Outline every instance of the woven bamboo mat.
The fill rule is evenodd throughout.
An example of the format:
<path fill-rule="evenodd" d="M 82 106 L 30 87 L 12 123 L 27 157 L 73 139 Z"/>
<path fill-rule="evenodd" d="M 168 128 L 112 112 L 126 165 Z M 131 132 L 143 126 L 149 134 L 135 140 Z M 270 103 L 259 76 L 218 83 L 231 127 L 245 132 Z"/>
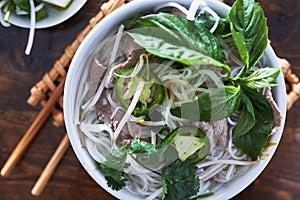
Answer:
<path fill-rule="evenodd" d="M 114 10 L 119 7 L 128 2 L 124 0 L 110 0 L 101 6 L 100 11 L 90 20 L 88 25 L 80 32 L 74 41 L 70 45 L 66 47 L 64 52 L 58 60 L 54 62 L 53 66 L 49 72 L 45 73 L 41 80 L 32 87 L 30 91 L 30 96 L 27 101 L 27 103 L 33 106 L 40 104 L 45 105 L 48 100 L 58 86 L 60 82 L 65 80 L 69 65 L 76 51 L 83 40 L 96 24 L 100 21 L 106 16 Z M 291 109 L 294 103 L 299 99 L 300 95 L 300 86 L 299 79 L 292 71 L 292 67 L 286 59 L 282 58 L 277 58 L 280 65 L 285 78 L 287 95 L 287 110 Z M 53 124 L 58 127 L 64 127 L 62 93 L 55 107 L 54 107 L 52 112 L 53 120 Z"/>

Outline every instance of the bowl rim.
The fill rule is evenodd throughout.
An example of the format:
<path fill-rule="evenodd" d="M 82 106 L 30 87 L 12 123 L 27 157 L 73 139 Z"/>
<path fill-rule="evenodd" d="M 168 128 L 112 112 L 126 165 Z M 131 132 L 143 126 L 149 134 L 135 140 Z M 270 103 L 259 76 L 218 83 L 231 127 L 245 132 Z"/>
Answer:
<path fill-rule="evenodd" d="M 66 80 L 63 100 L 64 104 L 64 113 L 65 123 L 71 145 L 77 157 L 84 168 L 87 172 L 101 187 L 114 196 L 120 199 L 140 199 L 139 197 L 128 192 L 123 189 L 119 191 L 115 191 L 108 187 L 104 178 L 100 171 L 96 169 L 95 165 L 86 149 L 82 148 L 77 129 L 73 120 L 73 115 L 75 107 L 75 101 L 81 73 L 83 73 L 86 55 L 91 55 L 96 46 L 115 26 L 115 24 L 119 24 L 121 20 L 130 18 L 131 17 L 138 12 L 146 10 L 153 9 L 158 3 L 156 2 L 145 0 L 136 0 L 128 3 L 115 10 L 98 23 L 90 32 L 82 42 L 75 54 L 70 65 Z M 270 141 L 278 143 L 277 145 L 268 148 L 267 150 L 270 156 L 266 159 L 261 161 L 250 169 L 247 173 L 230 182 L 231 183 L 226 185 L 220 190 L 228 190 L 224 193 L 220 193 L 216 192 L 212 197 L 205 198 L 206 200 L 217 199 L 230 199 L 242 191 L 256 179 L 262 172 L 268 164 L 273 156 L 279 144 L 283 131 L 286 115 L 286 95 L 284 78 L 282 72 L 281 72 L 277 80 L 278 85 L 275 89 L 276 93 L 272 95 L 277 102 L 278 106 L 282 113 L 282 123 L 280 129 L 272 136 Z M 230 8 L 228 5 L 214 0 L 204 0 L 212 9 L 221 11 L 221 15 L 227 15 Z M 280 68 L 275 53 L 270 44 L 268 44 L 265 54 L 267 58 L 275 68 Z M 185 5 L 189 5 L 193 0 L 161 0 L 159 3 L 171 2 L 176 2 Z M 116 23 L 111 23 L 112 21 Z"/>

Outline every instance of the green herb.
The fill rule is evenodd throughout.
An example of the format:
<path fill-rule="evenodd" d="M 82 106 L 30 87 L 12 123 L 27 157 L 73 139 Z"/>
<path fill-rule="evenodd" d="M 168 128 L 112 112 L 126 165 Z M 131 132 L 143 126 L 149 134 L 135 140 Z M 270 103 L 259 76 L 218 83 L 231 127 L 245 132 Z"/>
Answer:
<path fill-rule="evenodd" d="M 250 75 L 248 77 L 242 78 L 239 79 L 240 82 L 250 88 L 255 89 L 259 89 L 267 87 L 272 87 L 277 85 L 276 80 L 280 72 L 280 69 L 270 68 L 262 68 L 255 71 Z"/>
<path fill-rule="evenodd" d="M 239 148 L 253 160 L 256 160 L 261 152 L 263 147 L 267 144 L 267 140 L 271 133 L 274 121 L 274 116 L 272 108 L 265 96 L 255 90 L 250 89 L 244 86 L 243 91 L 247 96 L 251 102 L 253 107 L 255 119 L 255 124 L 252 129 L 247 132 L 241 133 L 233 136 L 233 143 Z M 246 104 L 249 106 L 249 103 Z"/>
<path fill-rule="evenodd" d="M 106 160 L 104 163 L 100 163 L 99 166 L 100 169 L 103 173 L 107 182 L 107 185 L 113 189 L 114 190 L 119 190 L 127 184 L 125 183 L 127 180 L 125 176 L 124 169 L 128 167 L 130 165 L 124 161 L 126 161 L 127 153 L 125 150 L 121 149 L 114 149 L 106 156 Z"/>
<path fill-rule="evenodd" d="M 13 0 L 16 6 L 17 6 L 21 9 L 20 10 L 26 11 L 24 12 L 30 13 L 30 5 L 29 0 Z"/>
<path fill-rule="evenodd" d="M 198 15 L 196 19 L 196 22 L 201 24 L 207 28 L 207 29 L 211 29 L 214 25 L 215 23 L 215 19 L 212 15 L 205 13 Z M 215 31 L 214 30 L 214 34 L 219 34 L 223 36 L 230 34 L 230 26 L 229 19 L 225 19 L 221 18 L 219 21 L 218 25 Z"/>
<path fill-rule="evenodd" d="M 235 127 L 233 131 L 233 137 L 235 138 L 246 133 L 250 130 L 252 129 L 255 124 L 255 118 L 254 109 L 251 101 L 246 94 L 242 93 L 241 96 L 241 100 L 243 103 L 242 109 L 236 126 Z"/>
<path fill-rule="evenodd" d="M 8 6 L 8 8 L 5 14 L 4 20 L 7 22 L 8 22 L 11 14 L 16 8 L 17 7 L 21 10 L 26 12 L 28 14 L 25 16 L 30 16 L 31 12 L 30 4 L 29 0 L 11 0 L 7 2 Z M 72 1 L 73 0 L 68 0 L 63 2 L 61 1 L 58 3 L 51 0 L 43 0 L 45 1 L 38 0 L 34 0 L 34 5 L 36 6 L 43 2 L 45 3 L 52 4 L 59 7 L 64 8 L 66 8 Z M 35 12 L 36 20 L 38 21 L 47 17 L 48 17 L 48 14 L 45 6 L 42 7 L 42 8 Z"/>
<path fill-rule="evenodd" d="M 131 23 L 125 23 L 128 28 L 132 28 L 128 33 L 133 37 L 134 41 L 151 53 L 160 57 L 173 60 L 187 65 L 198 64 L 210 64 L 216 66 L 223 67 L 230 75 L 230 67 L 226 64 L 225 64 L 219 44 L 215 36 L 204 26 L 202 24 L 191 21 L 183 17 L 164 13 L 157 14 L 153 14 L 145 16 Z"/>
<path fill-rule="evenodd" d="M 132 154 L 135 153 L 148 153 L 150 154 L 156 152 L 156 149 L 153 144 L 143 141 L 138 140 L 134 140 L 136 141 L 131 142 L 130 149 L 129 147 L 128 153 Z"/>
<path fill-rule="evenodd" d="M 197 168 L 194 164 L 187 160 L 183 162 L 179 159 L 163 169 L 162 171 L 163 187 L 163 198 L 161 199 L 170 200 L 184 200 L 188 199 L 193 196 L 196 195 L 199 189 L 199 180 L 197 176 L 195 175 Z"/>
<path fill-rule="evenodd" d="M 38 21 L 47 17 L 48 17 L 48 14 L 45 6 L 43 7 L 38 11 L 36 13 L 36 20 Z"/>
<path fill-rule="evenodd" d="M 151 170 L 152 169 L 156 169 L 163 164 L 165 166 L 166 166 L 175 161 L 178 157 L 177 150 L 176 152 L 175 148 L 171 145 L 158 144 L 155 148 L 153 144 L 143 141 L 136 140 L 131 143 L 129 150 L 128 148 L 128 153 L 140 164 L 146 168 Z"/>
<path fill-rule="evenodd" d="M 228 86 L 220 88 L 216 88 L 210 89 L 210 93 L 205 93 L 199 96 L 197 100 L 190 102 L 182 104 L 180 107 L 176 107 L 171 109 L 171 113 L 175 116 L 196 121 L 205 121 L 209 122 L 218 120 L 223 119 L 233 114 L 238 108 L 240 101 L 240 87 Z"/>
<path fill-rule="evenodd" d="M 266 48 L 268 41 L 268 30 L 265 16 L 263 10 L 260 5 L 253 0 L 237 0 L 233 5 L 229 13 L 230 25 L 232 36 L 244 65 L 245 65 L 238 76 L 241 77 L 253 67 L 259 60 L 263 54 Z"/>

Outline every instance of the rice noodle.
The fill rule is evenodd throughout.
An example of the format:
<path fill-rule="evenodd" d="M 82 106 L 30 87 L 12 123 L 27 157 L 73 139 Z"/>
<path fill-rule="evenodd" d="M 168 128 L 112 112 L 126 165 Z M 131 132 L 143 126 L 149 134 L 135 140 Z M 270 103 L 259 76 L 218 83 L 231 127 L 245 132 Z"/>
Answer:
<path fill-rule="evenodd" d="M 140 81 L 137 87 L 136 91 L 130 104 L 128 108 L 123 117 L 119 123 L 114 133 L 113 139 L 115 142 L 118 136 L 125 124 L 128 120 L 138 101 L 140 95 L 142 91 L 144 86 L 144 82 Z"/>
<path fill-rule="evenodd" d="M 169 3 L 164 3 L 155 7 L 154 10 L 154 12 L 156 12 L 161 9 L 167 7 L 173 7 L 178 9 L 183 13 L 186 15 L 188 14 L 188 10 L 184 7 L 181 5 L 177 3 L 171 2 L 167 2 Z"/>
<path fill-rule="evenodd" d="M 27 45 L 25 50 L 25 54 L 28 55 L 30 54 L 33 43 L 35 30 L 36 17 L 34 2 L 33 0 L 29 0 L 30 8 L 30 27 L 28 39 Z"/>
<path fill-rule="evenodd" d="M 222 159 L 220 160 L 208 161 L 201 163 L 196 166 L 199 168 L 206 167 L 211 165 L 220 164 L 227 164 L 242 165 L 240 166 L 247 165 L 251 165 L 256 163 L 259 161 L 243 161 L 231 159 Z"/>
<path fill-rule="evenodd" d="M 190 5 L 188 13 L 186 17 L 186 18 L 190 20 L 194 20 L 199 7 L 204 7 L 208 5 L 204 2 L 200 0 L 195 0 L 193 1 L 192 1 L 191 5 Z"/>

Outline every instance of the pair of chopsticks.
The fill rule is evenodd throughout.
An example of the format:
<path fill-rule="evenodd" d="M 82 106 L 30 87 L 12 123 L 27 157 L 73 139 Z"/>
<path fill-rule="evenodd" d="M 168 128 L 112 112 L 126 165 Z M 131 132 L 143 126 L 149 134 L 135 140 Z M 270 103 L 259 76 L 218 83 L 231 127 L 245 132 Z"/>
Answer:
<path fill-rule="evenodd" d="M 60 83 L 54 90 L 47 102 L 37 116 L 25 134 L 15 148 L 1 170 L 1 176 L 8 176 L 15 166 L 19 161 L 23 153 L 26 149 L 32 140 L 36 135 L 51 113 L 54 107 L 62 95 L 65 81 L 65 77 L 63 75 L 63 79 Z M 125 3 L 125 0 L 110 0 L 103 4 L 100 9 L 100 12 L 90 20 L 88 26 L 80 33 L 72 44 L 65 49 L 65 52 L 56 63 L 58 63 L 61 68 L 67 68 L 76 51 L 84 38 L 91 31 L 93 27 L 107 15 L 111 12 Z M 31 191 L 31 195 L 39 196 L 45 187 L 55 170 L 59 162 L 63 156 L 70 145 L 67 134 L 65 134 L 58 147 L 42 172 L 36 183 Z M 55 63 L 53 68 L 56 68 Z M 53 78 L 57 77 L 58 75 Z"/>
<path fill-rule="evenodd" d="M 23 153 L 26 149 L 32 140 L 36 135 L 51 113 L 53 108 L 57 102 L 61 95 L 63 91 L 65 81 L 63 80 L 58 86 L 53 93 L 43 108 L 39 113 L 25 134 L 15 148 L 1 170 L 1 176 L 8 176 L 20 159 Z M 48 182 L 53 173 L 62 157 L 68 148 L 70 144 L 68 138 L 66 133 L 58 147 L 45 168 L 42 173 L 38 180 L 34 186 L 31 192 L 32 195 L 39 196 Z"/>

